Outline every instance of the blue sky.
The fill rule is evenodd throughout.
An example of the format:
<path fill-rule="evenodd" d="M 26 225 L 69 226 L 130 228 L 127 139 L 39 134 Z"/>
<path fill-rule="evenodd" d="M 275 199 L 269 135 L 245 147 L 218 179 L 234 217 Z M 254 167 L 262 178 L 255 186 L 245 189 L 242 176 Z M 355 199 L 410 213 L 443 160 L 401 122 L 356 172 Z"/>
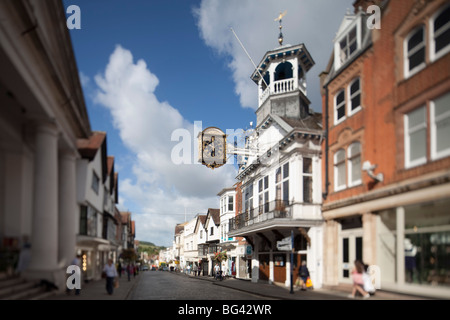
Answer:
<path fill-rule="evenodd" d="M 137 227 L 137 239 L 154 242 L 159 245 L 171 245 L 176 223 L 184 222 L 185 212 L 188 219 L 211 208 L 219 208 L 217 194 L 221 189 L 234 185 L 236 172 L 234 166 L 227 165 L 214 171 L 197 164 L 174 165 L 171 160 L 171 151 L 177 142 L 171 140 L 171 133 L 178 128 L 192 131 L 194 121 L 201 121 L 203 128 L 214 126 L 224 129 L 248 128 L 250 121 L 256 121 L 257 86 L 249 79 L 254 67 L 228 28 L 233 27 L 256 64 L 266 52 L 277 47 L 278 25 L 274 20 L 280 12 L 287 10 L 287 14 L 283 19 L 284 44 L 305 44 L 317 64 L 308 73 L 308 96 L 315 111 L 321 111 L 318 74 L 325 68 L 331 54 L 333 38 L 348 8 L 352 7 L 353 0 L 147 0 L 64 0 L 64 6 L 77 5 L 81 8 L 81 29 L 70 31 L 92 129 L 107 132 L 108 154 L 115 156 L 116 170 L 119 174 L 119 209 L 131 211 Z M 192 140 L 192 149 L 197 147 Z"/>

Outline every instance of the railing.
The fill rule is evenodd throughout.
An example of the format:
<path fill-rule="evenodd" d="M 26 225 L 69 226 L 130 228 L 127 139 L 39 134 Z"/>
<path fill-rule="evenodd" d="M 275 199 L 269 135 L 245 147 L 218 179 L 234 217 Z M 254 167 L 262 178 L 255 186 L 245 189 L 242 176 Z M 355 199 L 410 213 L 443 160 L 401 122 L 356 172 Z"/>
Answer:
<path fill-rule="evenodd" d="M 287 201 L 281 200 L 276 200 L 274 201 L 268 202 L 257 207 L 249 210 L 229 220 L 229 231 L 237 230 L 248 226 L 277 218 L 292 218 L 291 204 Z"/>
<path fill-rule="evenodd" d="M 273 84 L 273 93 L 277 94 L 282 93 L 290 92 L 295 90 L 296 88 L 297 90 L 297 86 L 295 86 L 295 79 L 293 78 L 289 78 L 291 79 L 287 79 L 276 81 Z"/>
<path fill-rule="evenodd" d="M 290 79 L 279 80 L 272 83 L 260 94 L 259 100 L 259 104 L 262 105 L 267 99 L 270 95 L 271 94 L 280 94 L 294 91 L 300 88 L 304 91 L 306 91 L 306 82 L 302 81 L 298 81 L 297 82 L 295 78 L 288 78 Z"/>

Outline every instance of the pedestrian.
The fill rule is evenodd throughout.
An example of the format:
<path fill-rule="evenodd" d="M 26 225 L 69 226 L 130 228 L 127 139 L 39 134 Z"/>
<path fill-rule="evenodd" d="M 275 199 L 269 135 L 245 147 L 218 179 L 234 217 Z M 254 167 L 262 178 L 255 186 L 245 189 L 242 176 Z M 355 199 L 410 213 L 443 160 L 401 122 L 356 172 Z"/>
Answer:
<path fill-rule="evenodd" d="M 214 275 L 216 280 L 217 280 L 219 276 L 220 268 L 218 264 L 216 263 L 215 267 L 214 268 Z"/>
<path fill-rule="evenodd" d="M 298 275 L 301 281 L 301 289 L 302 291 L 306 291 L 306 284 L 307 280 L 310 275 L 309 271 L 307 267 L 306 262 L 307 261 L 303 260 L 301 265 L 298 271 Z"/>
<path fill-rule="evenodd" d="M 193 272 L 194 276 L 197 276 L 198 268 L 197 264 L 195 263 L 194 262 L 193 268 Z"/>
<path fill-rule="evenodd" d="M 363 263 L 359 260 L 355 260 L 354 265 L 354 267 L 352 271 L 352 276 L 353 284 L 352 293 L 348 296 L 355 299 L 356 292 L 358 292 L 362 295 L 364 299 L 370 298 L 370 294 L 364 290 L 364 284 L 363 275 L 365 271 L 365 268 Z"/>
<path fill-rule="evenodd" d="M 129 262 L 126 268 L 127 275 L 128 277 L 128 281 L 132 280 L 131 279 L 131 268 L 132 268 L 130 263 Z"/>
<path fill-rule="evenodd" d="M 122 272 L 122 266 L 120 261 L 118 264 L 118 269 L 117 270 L 120 278 L 121 278 Z"/>
<path fill-rule="evenodd" d="M 115 266 L 113 263 L 112 259 L 109 259 L 107 264 L 104 267 L 103 271 L 105 272 L 106 276 L 106 289 L 109 295 L 112 295 L 113 293 L 114 285 L 114 281 L 117 276 L 117 271 Z"/>
<path fill-rule="evenodd" d="M 189 276 L 190 274 L 191 268 L 189 264 L 187 267 L 187 272 Z"/>

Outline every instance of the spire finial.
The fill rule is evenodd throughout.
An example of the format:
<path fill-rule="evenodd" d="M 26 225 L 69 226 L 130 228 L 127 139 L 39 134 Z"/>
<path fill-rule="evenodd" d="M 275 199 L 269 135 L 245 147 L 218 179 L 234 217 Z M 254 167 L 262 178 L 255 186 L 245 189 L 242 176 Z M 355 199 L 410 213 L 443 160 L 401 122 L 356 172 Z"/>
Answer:
<path fill-rule="evenodd" d="M 281 46 L 283 42 L 282 25 L 282 18 L 286 15 L 287 11 L 286 10 L 282 13 L 280 12 L 279 16 L 273 21 L 279 21 L 279 28 L 280 32 L 279 34 L 278 41 L 280 45 Z"/>

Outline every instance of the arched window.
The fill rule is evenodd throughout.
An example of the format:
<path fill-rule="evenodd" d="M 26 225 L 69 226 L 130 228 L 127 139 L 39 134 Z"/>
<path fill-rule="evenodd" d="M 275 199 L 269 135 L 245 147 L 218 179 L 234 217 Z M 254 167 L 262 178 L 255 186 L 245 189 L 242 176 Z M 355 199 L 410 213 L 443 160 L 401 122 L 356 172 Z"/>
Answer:
<path fill-rule="evenodd" d="M 335 191 L 341 190 L 346 188 L 346 171 L 345 158 L 346 158 L 344 149 L 340 149 L 335 153 L 334 158 L 334 177 Z"/>
<path fill-rule="evenodd" d="M 292 78 L 293 76 L 293 68 L 291 63 L 289 62 L 283 62 L 278 65 L 275 70 L 275 74 L 274 81 L 277 81 Z"/>
<path fill-rule="evenodd" d="M 431 50 L 430 55 L 432 60 L 437 59 L 449 52 L 450 52 L 450 5 L 447 5 L 444 9 L 439 11 L 434 15 L 430 21 L 431 37 L 430 42 L 431 40 Z"/>
<path fill-rule="evenodd" d="M 405 47 L 405 77 L 408 77 L 422 69 L 425 65 L 425 46 L 426 42 L 425 35 L 425 29 L 423 25 L 415 29 L 406 37 L 404 45 Z"/>
<path fill-rule="evenodd" d="M 361 145 L 359 142 L 355 142 L 349 146 L 348 151 L 348 182 L 349 186 L 354 186 L 360 184 L 361 184 L 362 180 L 361 179 Z"/>
<path fill-rule="evenodd" d="M 341 121 L 345 118 L 345 92 L 344 90 L 340 90 L 335 97 L 335 123 L 337 123 Z"/>

